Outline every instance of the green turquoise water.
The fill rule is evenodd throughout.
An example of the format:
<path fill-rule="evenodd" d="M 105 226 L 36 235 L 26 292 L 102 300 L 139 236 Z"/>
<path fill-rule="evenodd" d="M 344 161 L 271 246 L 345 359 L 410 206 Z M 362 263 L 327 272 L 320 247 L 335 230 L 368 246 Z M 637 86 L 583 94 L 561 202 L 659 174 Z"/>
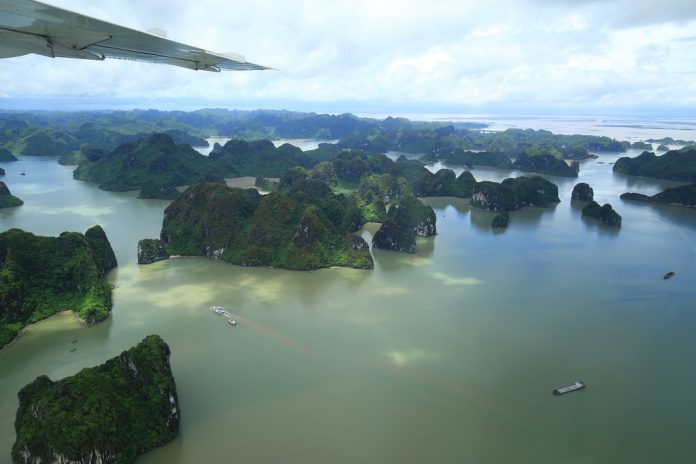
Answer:
<path fill-rule="evenodd" d="M 583 162 L 580 179 L 555 179 L 563 201 L 553 208 L 512 212 L 510 229 L 496 234 L 489 229 L 492 214 L 470 209 L 466 200 L 428 199 L 437 214 L 438 236 L 419 240 L 415 256 L 374 250 L 375 270 L 327 269 L 308 273 L 238 267 L 196 258 L 180 258 L 145 266 L 134 264 L 137 239 L 157 236 L 166 202 L 137 200 L 134 194 L 114 194 L 72 179 L 70 170 L 51 160 L 24 158 L 15 164 L 3 163 L 9 188 L 26 202 L 21 208 L 0 211 L 0 230 L 18 226 L 38 234 L 54 234 L 102 223 L 117 253 L 119 268 L 108 276 L 115 286 L 112 319 L 88 329 L 66 315 L 34 325 L 14 345 L 0 353 L 0 463 L 9 461 L 18 389 L 42 373 L 56 379 L 102 362 L 139 342 L 146 334 L 159 333 L 170 345 L 182 416 L 180 436 L 172 443 L 140 457 L 138 463 L 236 462 L 241 463 L 463 463 L 643 463 L 696 461 L 694 399 L 696 384 L 695 289 L 696 212 L 672 207 L 656 207 L 622 202 L 617 195 L 628 190 L 651 194 L 673 184 L 613 175 L 610 164 L 617 156 Z M 616 233 L 581 218 L 579 206 L 570 203 L 570 192 L 577 181 L 590 182 L 600 203 L 610 201 L 623 217 L 624 227 Z M 562 397 L 551 396 L 551 389 L 583 379 L 588 389 Z M 225 305 L 241 323 L 235 328 L 207 309 L 211 305 Z M 500 180 L 511 173 L 477 168 L 476 179 Z M 662 275 L 671 269 L 678 274 L 666 282 Z M 368 241 L 374 229 L 362 231 Z"/>

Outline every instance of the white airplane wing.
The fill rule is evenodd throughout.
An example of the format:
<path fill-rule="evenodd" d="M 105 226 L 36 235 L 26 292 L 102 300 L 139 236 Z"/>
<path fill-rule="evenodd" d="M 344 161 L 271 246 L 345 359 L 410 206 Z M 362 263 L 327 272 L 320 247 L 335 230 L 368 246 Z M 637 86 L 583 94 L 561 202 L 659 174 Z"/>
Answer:
<path fill-rule="evenodd" d="M 33 53 L 45 56 L 99 60 L 110 58 L 168 64 L 195 70 L 201 70 L 218 72 L 222 70 L 265 70 L 270 68 L 245 61 L 243 55 L 216 53 L 170 40 L 164 37 L 127 28 L 32 0 L 0 0 L 0 58 L 9 58 Z"/>

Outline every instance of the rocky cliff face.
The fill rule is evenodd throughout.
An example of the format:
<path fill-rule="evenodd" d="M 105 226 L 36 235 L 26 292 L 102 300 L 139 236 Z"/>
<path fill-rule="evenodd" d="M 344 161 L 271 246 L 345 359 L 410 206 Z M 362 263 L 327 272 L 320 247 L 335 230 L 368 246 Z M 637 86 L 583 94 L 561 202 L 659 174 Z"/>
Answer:
<path fill-rule="evenodd" d="M 593 218 L 599 220 L 604 226 L 612 228 L 620 228 L 621 226 L 622 218 L 608 203 L 601 206 L 595 201 L 592 201 L 582 209 L 582 215 L 584 216 Z"/>
<path fill-rule="evenodd" d="M 581 201 L 593 201 L 593 189 L 586 183 L 577 183 L 573 189 L 571 199 Z"/>
<path fill-rule="evenodd" d="M 138 264 L 149 264 L 163 260 L 168 259 L 170 255 L 167 252 L 161 240 L 155 239 L 143 239 L 138 242 L 137 254 Z"/>
<path fill-rule="evenodd" d="M 211 184 L 199 184 L 190 187 L 165 210 L 161 239 L 168 254 L 176 255 L 199 255 L 247 266 L 269 266 L 299 270 L 307 270 L 333 266 L 344 266 L 361 268 L 372 267 L 370 252 L 350 248 L 348 244 L 355 241 L 347 239 L 355 229 L 349 202 L 341 195 L 335 195 L 325 183 L 308 179 L 304 172 L 289 170 L 280 182 L 279 189 L 263 197 L 254 189 L 244 190 Z"/>
<path fill-rule="evenodd" d="M 21 206 L 24 202 L 20 199 L 12 195 L 8 187 L 4 182 L 0 181 L 0 209 L 3 208 Z M 4 174 L 4 171 L 0 173 L 0 174 Z"/>
<path fill-rule="evenodd" d="M 17 161 L 17 158 L 8 150 L 4 148 L 0 148 L 0 161 Z"/>
<path fill-rule="evenodd" d="M 474 187 L 471 200 L 472 206 L 495 212 L 513 211 L 526 206 L 539 207 L 548 207 L 560 201 L 558 197 L 558 189 L 556 185 L 538 176 L 522 177 L 505 179 L 502 183 L 484 181 L 477 183 Z"/>
<path fill-rule="evenodd" d="M 168 346 L 158 335 L 150 335 L 135 347 L 97 367 L 85 369 L 75 375 L 55 382 L 42 375 L 19 391 L 19 405 L 15 425 L 17 437 L 12 450 L 12 461 L 17 464 L 37 464 L 47 462 L 100 464 L 133 462 L 139 454 L 167 443 L 176 437 L 179 427 L 179 408 L 176 387 L 169 362 L 170 351 Z"/>
<path fill-rule="evenodd" d="M 387 218 L 373 238 L 373 246 L 383 249 L 411 253 L 416 253 L 416 236 L 426 237 L 436 235 L 436 216 L 432 208 L 413 197 L 404 197 L 398 207 L 390 208 Z"/>
<path fill-rule="evenodd" d="M 521 156 L 514 162 L 514 167 L 521 170 L 547 174 L 565 177 L 578 177 L 579 164 L 577 162 L 573 165 L 569 166 L 564 160 L 555 157 L 549 154 L 532 156 Z"/>
<path fill-rule="evenodd" d="M 520 208 L 519 200 L 511 189 L 495 182 L 483 181 L 477 183 L 474 187 L 471 198 L 471 205 L 480 208 L 495 212 L 512 211 Z"/>

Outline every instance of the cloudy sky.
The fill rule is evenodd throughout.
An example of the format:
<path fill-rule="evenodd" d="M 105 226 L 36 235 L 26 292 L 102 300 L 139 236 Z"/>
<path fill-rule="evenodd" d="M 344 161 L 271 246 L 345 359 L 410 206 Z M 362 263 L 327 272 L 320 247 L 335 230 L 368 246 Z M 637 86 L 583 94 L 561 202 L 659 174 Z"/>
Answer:
<path fill-rule="evenodd" d="M 696 107 L 696 8 L 691 0 L 301 0 L 101 0 L 49 0 L 51 4 L 144 31 L 157 26 L 168 31 L 168 38 L 215 51 L 241 53 L 250 61 L 270 66 L 280 71 L 214 74 L 170 67 L 117 61 L 95 62 L 28 56 L 0 61 L 0 107 L 179 107 L 186 109 L 199 107 L 280 108 L 323 111 L 388 112 L 598 114 L 655 114 L 694 117 Z"/>

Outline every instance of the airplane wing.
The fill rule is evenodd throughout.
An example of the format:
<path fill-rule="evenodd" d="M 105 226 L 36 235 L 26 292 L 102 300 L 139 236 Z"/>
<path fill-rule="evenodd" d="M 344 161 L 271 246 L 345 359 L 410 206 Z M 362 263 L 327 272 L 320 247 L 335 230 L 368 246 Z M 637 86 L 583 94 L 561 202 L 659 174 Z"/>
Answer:
<path fill-rule="evenodd" d="M 98 60 L 109 58 L 168 64 L 190 69 L 218 72 L 222 70 L 263 70 L 271 68 L 247 62 L 242 55 L 217 53 L 169 40 L 162 36 L 134 30 L 32 0 L 0 0 L 0 58 L 9 58 L 33 53 L 44 56 Z"/>

